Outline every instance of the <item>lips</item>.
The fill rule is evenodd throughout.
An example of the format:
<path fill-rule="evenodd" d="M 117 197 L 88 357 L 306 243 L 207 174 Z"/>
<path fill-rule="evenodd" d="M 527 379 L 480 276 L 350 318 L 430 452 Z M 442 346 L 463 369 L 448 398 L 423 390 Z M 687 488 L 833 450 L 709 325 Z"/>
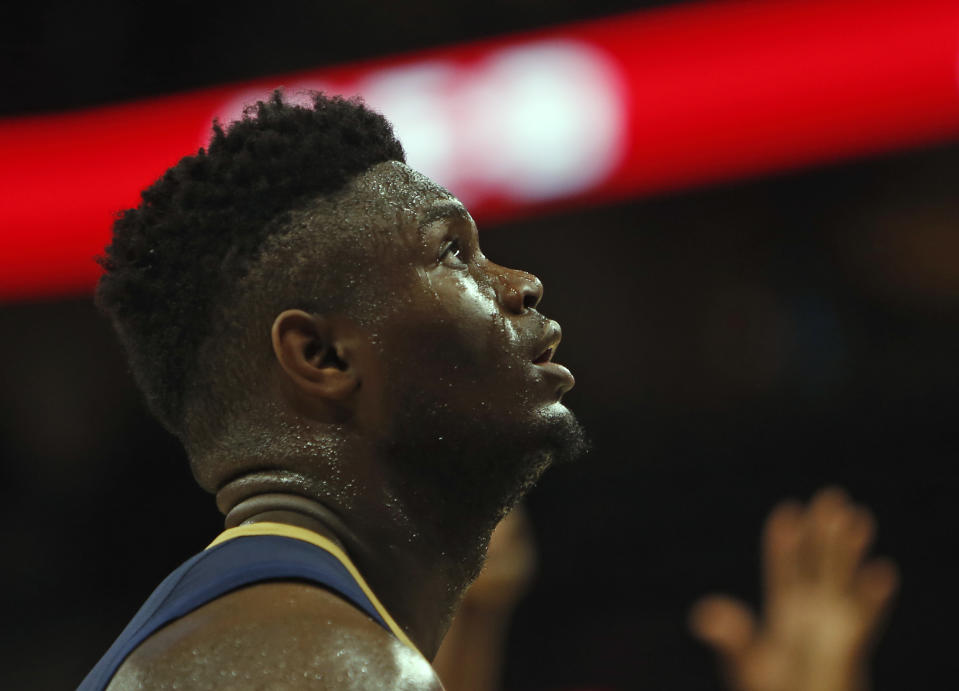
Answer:
<path fill-rule="evenodd" d="M 546 348 L 540 355 L 533 360 L 533 364 L 542 364 L 551 361 L 555 348 L 551 346 Z"/>
<path fill-rule="evenodd" d="M 565 367 L 552 361 L 562 337 L 562 332 L 558 322 L 550 321 L 547 327 L 545 336 L 536 346 L 535 352 L 537 353 L 531 362 L 545 373 L 560 380 L 560 385 L 558 390 L 561 395 L 573 387 L 575 380 L 569 370 Z"/>
<path fill-rule="evenodd" d="M 533 364 L 542 364 L 551 362 L 554 355 L 562 338 L 562 331 L 560 326 L 556 321 L 550 320 L 547 324 L 546 332 L 543 337 L 534 347 L 534 356 L 532 359 Z"/>

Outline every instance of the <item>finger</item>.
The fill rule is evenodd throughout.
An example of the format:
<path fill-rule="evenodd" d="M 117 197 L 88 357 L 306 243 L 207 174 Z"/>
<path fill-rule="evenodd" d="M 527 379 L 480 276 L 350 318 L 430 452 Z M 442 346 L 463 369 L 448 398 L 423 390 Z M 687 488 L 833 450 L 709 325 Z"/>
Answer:
<path fill-rule="evenodd" d="M 876 523 L 870 511 L 863 507 L 849 507 L 846 517 L 839 529 L 832 537 L 832 541 L 828 548 L 829 552 L 826 573 L 836 591 L 844 594 L 849 592 L 860 565 L 869 546 L 875 537 Z"/>
<path fill-rule="evenodd" d="M 873 641 L 878 635 L 881 621 L 886 613 L 890 610 L 895 594 L 899 588 L 901 578 L 896 564 L 888 558 L 877 558 L 866 563 L 859 570 L 854 580 L 854 594 L 859 605 L 867 641 Z"/>
<path fill-rule="evenodd" d="M 743 657 L 753 644 L 756 636 L 756 622 L 755 617 L 748 607 L 742 603 L 724 595 L 709 595 L 697 601 L 690 610 L 689 621 L 690 630 L 695 636 L 713 648 L 723 659 L 725 665 L 736 667 Z"/>
<path fill-rule="evenodd" d="M 764 593 L 764 610 L 767 616 L 773 615 L 781 609 L 781 605 L 786 595 L 792 591 L 800 576 L 800 554 L 799 550 L 803 524 L 803 512 L 801 504 L 793 499 L 778 504 L 769 515 L 765 525 L 762 540 Z"/>
<path fill-rule="evenodd" d="M 849 515 L 849 499 L 847 494 L 838 486 L 829 486 L 817 492 L 812 499 L 807 514 L 800 548 L 801 558 L 800 571 L 809 583 L 818 586 L 835 587 L 835 575 L 839 567 L 839 563 L 837 543 L 841 541 L 840 536 L 845 530 Z"/>

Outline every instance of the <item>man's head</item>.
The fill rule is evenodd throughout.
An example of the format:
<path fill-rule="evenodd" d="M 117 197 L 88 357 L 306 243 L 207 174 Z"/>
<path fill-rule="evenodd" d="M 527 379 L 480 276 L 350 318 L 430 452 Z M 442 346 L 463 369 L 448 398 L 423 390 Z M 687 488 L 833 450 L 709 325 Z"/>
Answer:
<path fill-rule="evenodd" d="M 582 448 L 578 425 L 559 399 L 573 384 L 565 369 L 545 362 L 559 338 L 558 326 L 535 311 L 543 290 L 536 277 L 493 264 L 481 253 L 470 214 L 446 190 L 404 165 L 403 151 L 385 120 L 356 103 L 317 96 L 314 109 L 288 105 L 276 94 L 225 132 L 218 127 L 209 151 L 183 160 L 143 194 L 143 203 L 118 219 L 97 296 L 98 304 L 112 317 L 152 411 L 186 446 L 199 483 L 211 492 L 247 473 L 273 469 L 295 472 L 344 503 L 368 484 L 404 485 L 427 506 L 444 500 L 465 510 L 497 516 L 535 479 L 549 461 Z M 345 462 L 362 450 L 385 461 L 375 472 Z"/>
<path fill-rule="evenodd" d="M 405 155 L 389 124 L 379 115 L 354 102 L 317 96 L 315 108 L 295 108 L 284 103 L 278 91 L 269 102 L 260 102 L 225 131 L 216 122 L 209 149 L 183 159 L 143 193 L 140 205 L 123 213 L 114 224 L 113 242 L 98 261 L 106 270 L 97 288 L 96 303 L 113 320 L 150 410 L 170 432 L 188 442 L 193 422 L 206 417 L 212 419 L 241 392 L 226 390 L 235 384 L 244 389 L 247 384 L 231 380 L 206 381 L 204 357 L 218 358 L 213 351 L 230 346 L 229 340 L 251 324 L 229 323 L 226 314 L 238 306 L 237 292 L 243 283 L 259 293 L 259 302 L 294 300 L 303 307 L 313 298 L 321 309 L 337 308 L 338 293 L 317 294 L 302 282 L 321 278 L 307 255 L 288 256 L 276 276 L 247 279 L 257 261 L 270 261 L 265 245 L 291 230 L 294 212 L 343 188 L 351 178 L 383 160 L 405 161 Z M 317 255 L 328 249 L 334 254 L 340 245 L 330 233 L 316 232 Z"/>

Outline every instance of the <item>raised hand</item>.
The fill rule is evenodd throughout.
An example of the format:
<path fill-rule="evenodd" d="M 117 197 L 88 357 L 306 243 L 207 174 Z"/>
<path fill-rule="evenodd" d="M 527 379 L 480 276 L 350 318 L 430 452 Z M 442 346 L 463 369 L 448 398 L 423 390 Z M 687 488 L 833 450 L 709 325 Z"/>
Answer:
<path fill-rule="evenodd" d="M 699 600 L 690 611 L 690 626 L 694 634 L 716 650 L 725 681 L 732 691 L 866 691 L 869 687 L 868 660 L 900 580 L 895 564 L 887 559 L 863 560 L 876 531 L 875 519 L 866 508 L 854 505 L 840 488 L 830 487 L 819 491 L 806 508 L 794 501 L 779 503 L 768 517 L 763 534 L 764 605 L 761 620 L 746 605 L 725 595 L 709 595 Z"/>

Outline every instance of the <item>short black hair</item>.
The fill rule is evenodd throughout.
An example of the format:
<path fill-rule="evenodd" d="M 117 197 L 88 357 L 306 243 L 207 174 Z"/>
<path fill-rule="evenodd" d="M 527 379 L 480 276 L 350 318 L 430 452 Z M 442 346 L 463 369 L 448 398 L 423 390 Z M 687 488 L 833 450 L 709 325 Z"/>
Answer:
<path fill-rule="evenodd" d="M 140 206 L 120 213 L 114 223 L 112 242 L 96 260 L 105 270 L 98 283 L 94 302 L 112 321 L 123 345 L 134 377 L 151 411 L 170 432 L 185 439 L 185 401 L 190 387 L 195 385 L 201 348 L 214 334 L 216 319 L 260 253 L 265 241 L 285 228 L 284 220 L 317 198 L 332 195 L 374 165 L 388 161 L 405 162 L 405 154 L 388 121 L 358 100 L 311 93 L 312 107 L 288 103 L 279 89 L 267 100 L 248 107 L 241 119 L 224 128 L 215 120 L 209 148 L 184 158 L 142 193 Z"/>

